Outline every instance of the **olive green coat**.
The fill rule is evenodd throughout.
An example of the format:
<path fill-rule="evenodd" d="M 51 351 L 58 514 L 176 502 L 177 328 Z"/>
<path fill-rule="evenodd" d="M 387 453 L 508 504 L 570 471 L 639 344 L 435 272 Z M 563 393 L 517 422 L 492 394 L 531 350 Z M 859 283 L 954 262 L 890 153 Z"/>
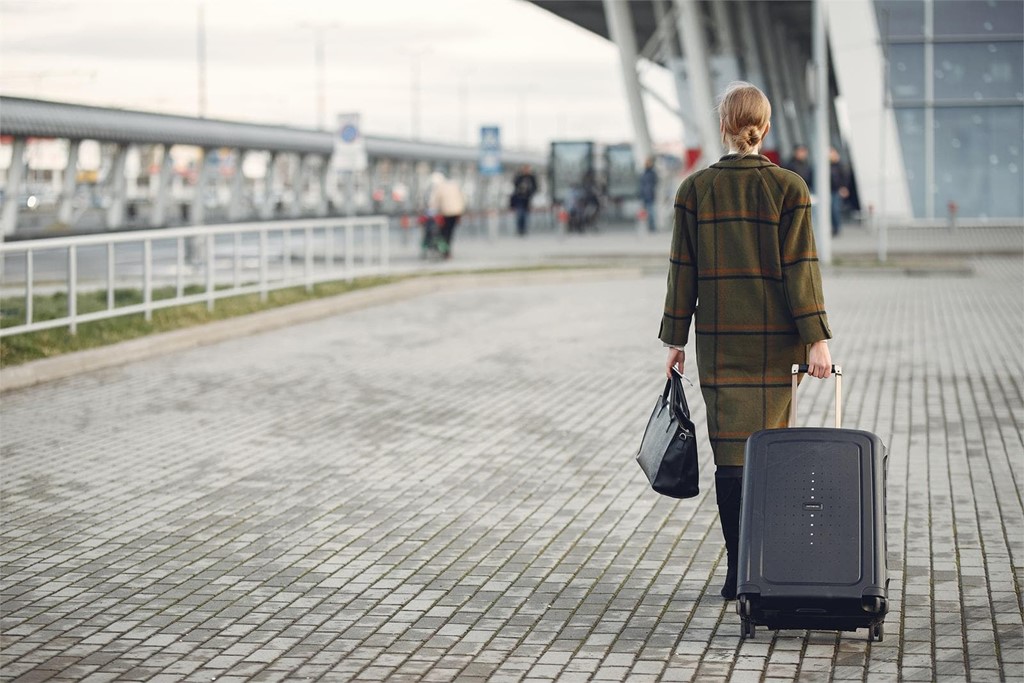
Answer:
<path fill-rule="evenodd" d="M 807 344 L 832 337 L 827 319 L 811 222 L 810 196 L 805 182 L 798 175 L 774 165 L 765 157 L 728 155 L 710 167 L 686 177 L 677 191 L 666 303 L 659 338 L 671 346 L 686 346 L 694 316 L 697 361 L 701 390 L 706 403 L 708 430 L 717 465 L 743 466 L 745 442 L 750 434 L 761 429 L 784 427 L 789 415 L 791 364 L 806 362 Z"/>

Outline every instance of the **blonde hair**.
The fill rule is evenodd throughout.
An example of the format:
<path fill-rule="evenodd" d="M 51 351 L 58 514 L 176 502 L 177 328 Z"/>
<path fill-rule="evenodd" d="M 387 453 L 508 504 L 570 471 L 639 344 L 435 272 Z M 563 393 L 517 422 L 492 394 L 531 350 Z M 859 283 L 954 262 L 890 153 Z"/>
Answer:
<path fill-rule="evenodd" d="M 737 81 L 730 84 L 719 98 L 718 110 L 722 127 L 722 142 L 729 149 L 736 149 L 742 157 L 757 151 L 763 140 L 762 135 L 771 115 L 771 105 L 764 93 L 754 85 L 743 81 Z"/>

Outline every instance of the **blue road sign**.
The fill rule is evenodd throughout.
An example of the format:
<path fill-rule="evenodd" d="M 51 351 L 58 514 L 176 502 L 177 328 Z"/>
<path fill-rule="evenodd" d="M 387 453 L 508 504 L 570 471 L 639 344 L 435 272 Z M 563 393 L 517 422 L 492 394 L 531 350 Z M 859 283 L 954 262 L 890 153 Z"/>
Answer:
<path fill-rule="evenodd" d="M 480 143 L 479 172 L 483 175 L 499 175 L 502 171 L 500 132 L 500 126 L 483 126 L 480 130 Z"/>

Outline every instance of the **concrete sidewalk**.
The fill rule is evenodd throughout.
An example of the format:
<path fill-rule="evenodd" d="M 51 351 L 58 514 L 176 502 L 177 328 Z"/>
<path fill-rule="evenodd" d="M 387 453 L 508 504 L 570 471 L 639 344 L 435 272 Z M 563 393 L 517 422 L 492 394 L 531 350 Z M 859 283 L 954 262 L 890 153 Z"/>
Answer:
<path fill-rule="evenodd" d="M 663 351 L 655 338 L 664 289 L 664 273 L 618 281 L 501 286 L 445 291 L 6 393 L 2 398 L 0 674 L 5 680 L 649 681 L 1024 680 L 1022 499 L 1024 408 L 1020 341 L 1024 336 L 1022 260 L 1016 257 L 973 260 L 971 274 L 918 277 L 883 271 L 861 278 L 837 268 L 826 274 L 826 294 L 835 333 L 834 356 L 845 368 L 845 424 L 876 432 L 889 447 L 888 515 L 891 610 L 883 643 L 868 643 L 866 633 L 760 631 L 755 641 L 740 642 L 736 611 L 716 595 L 725 570 L 706 439 L 700 497 L 685 502 L 653 495 L 632 458 L 661 381 Z M 832 384 L 809 381 L 801 391 L 805 425 L 828 422 Z M 704 406 L 695 388 L 690 399 L 701 431 Z M 456 257 L 470 263 L 468 240 Z"/>

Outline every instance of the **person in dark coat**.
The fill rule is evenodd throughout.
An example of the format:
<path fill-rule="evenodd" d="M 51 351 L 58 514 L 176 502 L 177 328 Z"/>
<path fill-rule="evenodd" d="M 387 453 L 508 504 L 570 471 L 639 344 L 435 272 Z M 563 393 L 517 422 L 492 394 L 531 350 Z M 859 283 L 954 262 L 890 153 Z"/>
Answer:
<path fill-rule="evenodd" d="M 838 236 L 841 230 L 841 211 L 843 202 L 850 196 L 849 187 L 849 174 L 845 166 L 842 162 L 838 150 L 832 146 L 830 153 L 831 212 L 832 230 L 833 236 Z"/>
<path fill-rule="evenodd" d="M 807 146 L 802 144 L 798 144 L 794 147 L 792 155 L 788 161 L 783 166 L 783 168 L 792 171 L 801 177 L 813 194 L 814 183 L 813 180 L 813 168 L 809 161 L 809 152 Z"/>
<path fill-rule="evenodd" d="M 645 161 L 645 168 L 639 179 L 639 196 L 643 204 L 647 217 L 649 232 L 656 232 L 655 202 L 658 179 L 658 175 L 654 168 L 655 160 L 652 156 Z"/>
<path fill-rule="evenodd" d="M 780 168 L 758 152 L 770 128 L 770 105 L 764 94 L 752 84 L 734 82 L 722 96 L 719 107 L 722 136 L 730 152 L 718 162 L 687 177 L 677 189 L 667 294 L 659 337 L 669 349 L 666 372 L 682 367 L 694 317 L 697 360 L 701 391 L 706 404 L 707 426 L 716 465 L 716 494 L 727 552 L 727 578 L 720 594 L 727 599 L 735 599 L 742 476 L 745 440 L 756 430 L 785 427 L 790 407 L 791 365 L 807 362 L 811 376 L 822 378 L 831 375 L 831 356 L 826 342 L 832 335 L 827 318 L 811 221 L 811 203 L 807 184 L 795 173 Z"/>
<path fill-rule="evenodd" d="M 536 178 L 529 164 L 522 166 L 513 180 L 513 192 L 510 198 L 510 208 L 515 210 L 517 233 L 521 238 L 527 234 L 530 208 L 532 198 L 537 191 L 538 186 Z"/>

